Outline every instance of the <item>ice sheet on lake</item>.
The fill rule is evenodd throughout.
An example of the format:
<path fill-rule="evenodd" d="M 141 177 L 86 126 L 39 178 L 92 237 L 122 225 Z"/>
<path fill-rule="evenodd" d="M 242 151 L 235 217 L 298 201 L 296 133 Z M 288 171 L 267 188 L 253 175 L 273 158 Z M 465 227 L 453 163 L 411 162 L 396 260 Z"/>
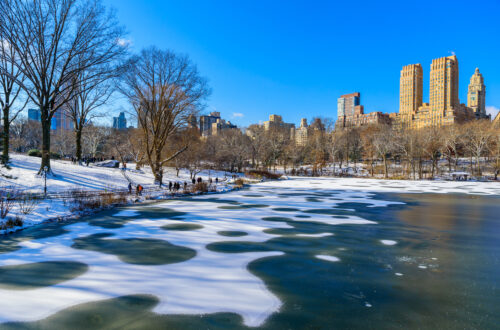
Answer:
<path fill-rule="evenodd" d="M 205 249 L 208 244 L 226 241 L 263 242 L 278 236 L 263 232 L 267 229 L 277 228 L 288 229 L 294 221 L 323 223 L 332 225 L 347 224 L 377 224 L 373 221 L 353 215 L 334 217 L 330 214 L 303 212 L 309 210 L 332 209 L 345 202 L 354 203 L 363 203 L 368 207 L 382 207 L 399 203 L 373 198 L 375 194 L 357 189 L 342 190 L 341 185 L 352 181 L 333 179 L 296 179 L 276 182 L 267 182 L 253 186 L 248 190 L 232 192 L 222 196 L 220 202 L 212 196 L 204 196 L 189 200 L 176 200 L 153 205 L 185 213 L 181 219 L 148 219 L 140 216 L 140 207 L 119 211 L 113 216 L 129 218 L 123 227 L 112 229 L 89 225 L 83 222 L 66 226 L 67 234 L 19 243 L 22 249 L 12 252 L 0 254 L 0 266 L 47 261 L 73 261 L 89 264 L 88 272 L 73 279 L 55 285 L 34 290 L 12 290 L 0 289 L 0 322 L 39 320 L 71 306 L 83 303 L 133 294 L 150 294 L 158 297 L 160 302 L 153 311 L 162 314 L 202 314 L 222 312 L 233 312 L 242 315 L 245 324 L 249 326 L 260 326 L 273 313 L 279 310 L 282 303 L 274 294 L 267 289 L 263 281 L 247 270 L 248 263 L 260 258 L 281 255 L 281 251 L 238 253 L 219 253 Z M 113 233 L 108 239 L 136 238 L 164 240 L 176 245 L 195 249 L 197 254 L 194 258 L 179 263 L 154 266 L 124 263 L 116 255 L 71 248 L 74 239 L 98 233 Z M 170 224 L 182 224 L 186 222 L 203 226 L 196 230 L 165 230 L 160 227 Z M 298 233 L 296 239 L 328 237 L 333 233 Z M 226 237 L 219 235 L 220 231 L 242 231 L 249 235 L 238 237 Z M 314 257 L 331 262 L 342 262 L 339 258 L 327 254 Z M 261 205 L 256 207 L 226 209 L 220 206 Z M 265 217 L 281 217 L 284 221 L 265 221 Z M 284 212 L 274 211 L 273 208 L 294 210 Z M 311 181 L 319 183 L 312 188 Z"/>

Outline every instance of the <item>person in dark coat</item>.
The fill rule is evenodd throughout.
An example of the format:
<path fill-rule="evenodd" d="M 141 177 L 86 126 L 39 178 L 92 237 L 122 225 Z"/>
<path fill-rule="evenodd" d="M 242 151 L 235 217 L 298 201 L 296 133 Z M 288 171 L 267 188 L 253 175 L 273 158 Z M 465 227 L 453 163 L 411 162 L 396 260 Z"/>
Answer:
<path fill-rule="evenodd" d="M 215 181 L 217 185 L 219 180 L 217 176 L 215 180 Z"/>
<path fill-rule="evenodd" d="M 185 180 L 184 185 L 184 190 L 187 190 L 187 183 Z"/>
<path fill-rule="evenodd" d="M 128 185 L 128 191 L 130 195 L 132 191 L 132 185 L 130 181 Z"/>
<path fill-rule="evenodd" d="M 196 182 L 195 178 L 193 176 L 192 181 L 193 186 Z"/>

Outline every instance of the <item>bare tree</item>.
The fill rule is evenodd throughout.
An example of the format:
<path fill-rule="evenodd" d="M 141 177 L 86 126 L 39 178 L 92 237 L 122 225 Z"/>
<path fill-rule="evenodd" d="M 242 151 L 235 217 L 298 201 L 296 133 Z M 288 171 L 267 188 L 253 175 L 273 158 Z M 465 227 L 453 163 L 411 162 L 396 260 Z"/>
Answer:
<path fill-rule="evenodd" d="M 431 160 L 431 178 L 435 178 L 434 177 L 436 170 L 438 171 L 438 163 L 444 143 L 443 142 L 442 133 L 441 129 L 434 127 L 424 129 L 419 133 L 421 133 L 423 145 L 422 144 L 424 154 Z"/>
<path fill-rule="evenodd" d="M 82 158 L 82 136 L 83 128 L 95 119 L 103 115 L 95 112 L 108 102 L 113 92 L 113 84 L 111 80 L 115 75 L 106 70 L 101 70 L 98 68 L 91 71 L 87 70 L 82 71 L 77 74 L 72 81 L 74 85 L 74 93 L 73 98 L 69 101 L 64 109 L 67 117 L 72 121 L 76 148 L 75 155 L 79 162 Z M 94 79 L 87 78 L 90 75 L 94 75 Z M 117 68 L 114 72 L 118 72 Z"/>
<path fill-rule="evenodd" d="M 374 165 L 376 161 L 376 152 L 373 141 L 375 136 L 378 132 L 378 125 L 371 125 L 364 128 L 361 132 L 361 139 L 363 147 L 363 155 L 366 162 L 369 162 L 370 170 L 370 174 L 373 178 L 374 174 Z"/>
<path fill-rule="evenodd" d="M 462 137 L 463 132 L 461 126 L 454 124 L 456 125 L 449 125 L 444 128 L 443 137 L 443 152 L 448 161 L 448 169 L 450 173 L 452 170 L 452 164 L 453 162 L 455 172 L 457 170 L 458 156 L 458 151 Z"/>
<path fill-rule="evenodd" d="M 390 154 L 394 149 L 393 138 L 392 140 L 393 132 L 392 128 L 388 125 L 381 125 L 378 132 L 374 136 L 373 144 L 378 157 L 382 158 L 384 167 L 384 177 L 388 179 L 388 163 L 387 161 Z"/>
<path fill-rule="evenodd" d="M 477 175 L 482 176 L 481 162 L 480 158 L 484 156 L 488 150 L 489 145 L 493 142 L 495 135 L 495 131 L 492 126 L 490 121 L 486 120 L 482 120 L 478 121 L 475 121 L 465 124 L 464 145 L 465 149 L 468 153 L 470 157 L 475 159 L 476 167 L 476 171 Z M 472 168 L 472 161 L 471 166 Z"/>
<path fill-rule="evenodd" d="M 12 138 L 12 147 L 14 151 L 21 152 L 25 152 L 31 149 L 39 148 L 41 140 L 41 123 L 37 121 L 30 120 L 26 120 L 26 118 L 18 118 L 12 122 L 10 133 Z"/>
<path fill-rule="evenodd" d="M 97 157 L 100 153 L 101 155 L 104 148 L 104 143 L 108 136 L 110 135 L 111 131 L 109 127 L 106 127 L 90 125 L 84 127 L 83 134 L 83 140 L 84 152 L 93 157 Z"/>
<path fill-rule="evenodd" d="M 8 41 L 3 38 L 2 33 L 2 29 L 0 29 L 0 106 L 2 110 L 3 122 L 3 149 L 1 159 L 1 163 L 5 165 L 9 162 L 10 132 L 10 125 L 16 118 L 26 105 L 26 102 L 13 110 L 13 107 L 19 99 L 22 90 L 19 82 L 23 82 L 24 78 L 21 71 L 17 69 L 14 63 L 8 59 L 16 59 L 15 48 L 11 47 Z"/>
<path fill-rule="evenodd" d="M 139 126 L 144 135 L 144 149 L 147 161 L 155 177 L 155 181 L 160 181 L 164 165 L 187 148 L 187 146 L 166 155 L 165 146 L 172 135 L 180 128 L 186 125 L 188 117 L 203 107 L 203 102 L 210 93 L 206 79 L 201 77 L 195 65 L 185 56 L 181 56 L 169 50 L 164 51 L 154 48 L 149 48 L 141 52 L 141 54 L 132 58 L 124 73 L 120 90 L 129 100 L 137 115 Z"/>
<path fill-rule="evenodd" d="M 422 171 L 423 153 L 422 140 L 419 131 L 410 129 L 404 129 L 398 132 L 394 132 L 393 140 L 395 144 L 395 148 L 402 156 L 410 166 L 410 176 L 413 174 L 413 178 L 416 179 L 418 171 L 418 175 L 419 179 L 422 179 Z"/>
<path fill-rule="evenodd" d="M 122 39 L 123 30 L 117 23 L 113 13 L 108 13 L 99 0 L 0 0 L 0 33 L 18 55 L 14 58 L 8 54 L 2 54 L 6 61 L 13 63 L 26 79 L 21 85 L 32 103 L 39 107 L 41 112 L 42 134 L 42 158 L 40 172 L 46 167 L 50 170 L 50 125 L 54 114 L 63 107 L 74 97 L 75 87 L 71 82 L 81 72 L 98 67 L 102 70 L 114 68 L 106 65 L 112 62 L 127 49 Z M 85 79 L 95 79 L 92 74 Z"/>

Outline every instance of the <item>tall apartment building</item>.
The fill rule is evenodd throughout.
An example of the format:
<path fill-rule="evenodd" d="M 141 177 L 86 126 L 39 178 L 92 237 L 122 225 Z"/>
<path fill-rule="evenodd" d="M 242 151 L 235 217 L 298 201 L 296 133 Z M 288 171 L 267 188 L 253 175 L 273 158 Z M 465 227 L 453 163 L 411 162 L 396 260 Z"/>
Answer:
<path fill-rule="evenodd" d="M 410 122 L 412 117 L 423 104 L 423 72 L 421 64 L 411 64 L 403 67 L 401 71 L 400 86 L 400 115 L 406 117 L 404 122 Z"/>
<path fill-rule="evenodd" d="M 363 105 L 361 105 L 360 92 L 343 95 L 337 100 L 337 109 L 338 117 L 334 128 L 339 129 L 356 127 L 373 124 L 390 124 L 390 119 L 389 115 L 379 112 L 373 112 L 365 114 Z"/>
<path fill-rule="evenodd" d="M 298 146 L 304 146 L 307 144 L 309 132 L 309 129 L 306 118 L 302 118 L 301 120 L 300 127 L 298 128 L 294 131 L 295 137 L 295 144 Z"/>
<path fill-rule="evenodd" d="M 51 121 L 51 129 L 54 130 L 72 130 L 74 126 L 72 120 L 69 116 L 65 108 L 59 108 L 54 114 L 54 115 Z"/>
<path fill-rule="evenodd" d="M 472 75 L 468 89 L 468 93 L 467 106 L 473 110 L 476 116 L 476 118 L 481 119 L 490 118 L 486 113 L 485 99 L 486 93 L 486 88 L 484 84 L 484 78 L 477 67 L 474 74 Z"/>
<path fill-rule="evenodd" d="M 212 124 L 217 122 L 218 119 L 221 119 L 220 112 L 212 112 L 208 115 L 206 115 L 200 116 L 199 120 L 199 124 L 200 134 L 203 136 L 207 136 L 211 135 L 211 132 Z"/>
<path fill-rule="evenodd" d="M 291 123 L 286 123 L 282 120 L 282 116 L 273 114 L 269 116 L 269 121 L 264 121 L 263 126 L 266 131 L 270 129 L 271 128 L 283 128 L 287 130 L 293 129 L 295 128 L 295 124 Z"/>
<path fill-rule="evenodd" d="M 61 108 L 56 111 L 51 120 L 51 130 L 69 130 L 73 129 L 73 123 L 71 119 L 63 108 Z M 38 109 L 28 109 L 28 120 L 33 121 L 41 121 L 41 111 Z"/>
<path fill-rule="evenodd" d="M 113 117 L 113 128 L 119 130 L 125 130 L 127 127 L 127 121 L 124 112 L 120 112 L 119 116 L 117 117 Z"/>
<path fill-rule="evenodd" d="M 423 76 L 420 64 L 416 64 L 405 66 L 401 72 L 400 83 L 400 106 L 399 113 L 391 115 L 394 125 L 399 128 L 412 128 L 435 127 L 472 120 L 475 116 L 472 109 L 460 103 L 458 94 L 459 88 L 459 72 L 458 61 L 455 55 L 432 60 L 430 76 L 429 103 L 422 103 L 422 86 Z"/>
<path fill-rule="evenodd" d="M 200 133 L 202 137 L 207 137 L 213 135 L 218 135 L 222 131 L 226 129 L 233 129 L 238 127 L 229 121 L 223 120 L 220 115 L 220 112 L 212 112 L 208 115 L 200 116 L 199 125 Z"/>

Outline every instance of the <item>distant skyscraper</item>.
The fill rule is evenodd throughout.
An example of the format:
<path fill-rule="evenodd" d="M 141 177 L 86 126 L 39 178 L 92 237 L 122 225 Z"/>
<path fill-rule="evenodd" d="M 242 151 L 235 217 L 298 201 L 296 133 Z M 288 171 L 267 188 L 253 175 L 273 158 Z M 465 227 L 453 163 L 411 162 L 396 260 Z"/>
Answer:
<path fill-rule="evenodd" d="M 211 132 L 212 124 L 217 122 L 218 119 L 221 119 L 220 112 L 212 112 L 208 115 L 206 115 L 200 116 L 199 121 L 199 125 L 200 133 L 202 136 L 206 136 L 211 135 Z"/>
<path fill-rule="evenodd" d="M 416 113 L 419 107 L 422 106 L 423 98 L 423 72 L 421 64 L 411 64 L 403 67 L 401 71 L 400 86 L 400 114 L 412 115 L 412 114 Z"/>
<path fill-rule="evenodd" d="M 484 79 L 478 68 L 476 68 L 474 73 L 471 78 L 468 90 L 468 99 L 467 106 L 473 109 L 475 113 L 477 118 L 488 118 L 485 107 L 485 100 L 486 88 L 484 84 Z"/>
<path fill-rule="evenodd" d="M 123 130 L 127 128 L 127 123 L 124 112 L 120 112 L 119 116 L 117 117 L 113 117 L 113 127 L 114 129 Z"/>
<path fill-rule="evenodd" d="M 343 95 L 338 99 L 337 108 L 337 113 L 338 117 L 343 117 L 354 116 L 355 112 L 355 108 L 356 106 L 360 106 L 360 94 L 361 93 L 358 92 L 354 93 Z"/>
<path fill-rule="evenodd" d="M 445 116 L 447 111 L 457 108 L 460 105 L 458 93 L 459 81 L 459 76 L 458 61 L 455 55 L 444 57 L 432 60 L 430 76 L 430 100 L 429 105 L 434 117 L 438 117 Z M 433 118 L 438 122 L 440 118 Z"/>
<path fill-rule="evenodd" d="M 360 104 L 360 95 L 359 91 L 354 93 L 342 95 L 337 102 L 337 109 L 338 117 L 334 127 L 340 129 L 376 124 L 386 124 L 390 123 L 389 115 L 379 112 L 364 113 L 364 106 Z M 325 128 L 317 122 L 310 125 L 318 129 L 322 130 Z"/>
<path fill-rule="evenodd" d="M 52 119 L 51 124 L 51 129 L 54 130 L 69 130 L 73 129 L 73 123 L 71 119 L 68 115 L 64 108 L 59 108 L 55 113 Z"/>
<path fill-rule="evenodd" d="M 39 109 L 28 109 L 28 120 L 33 121 L 40 121 L 41 117 L 41 113 Z"/>

